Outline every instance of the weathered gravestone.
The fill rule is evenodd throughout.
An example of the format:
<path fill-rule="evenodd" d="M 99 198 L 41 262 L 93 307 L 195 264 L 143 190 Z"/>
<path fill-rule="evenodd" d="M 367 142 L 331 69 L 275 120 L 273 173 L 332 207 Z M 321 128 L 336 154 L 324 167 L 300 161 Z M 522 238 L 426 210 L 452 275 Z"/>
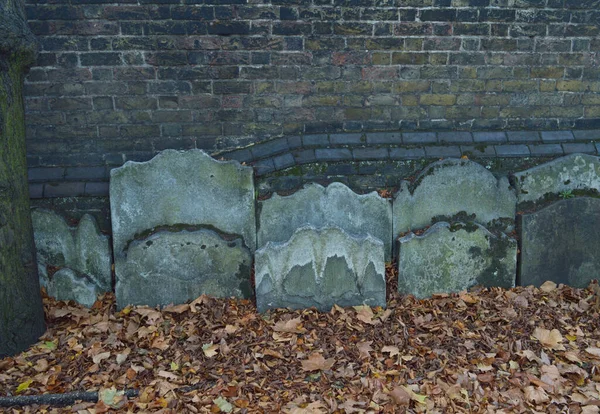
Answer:
<path fill-rule="evenodd" d="M 184 246 L 202 246 L 208 237 L 207 233 L 191 231 L 205 229 L 214 230 L 217 235 L 226 234 L 228 238 L 239 238 L 232 246 L 225 248 L 226 240 L 214 243 L 224 248 L 214 248 L 214 263 L 225 263 L 228 257 L 236 256 L 238 263 L 243 263 L 242 257 L 255 250 L 256 240 L 253 170 L 235 161 L 224 162 L 215 160 L 201 150 L 179 151 L 167 150 L 145 163 L 127 162 L 121 167 L 111 171 L 110 191 L 116 278 L 117 305 L 121 308 L 131 303 L 161 305 L 186 302 L 192 293 L 185 291 L 177 274 L 163 272 L 170 266 L 174 269 L 188 269 L 199 264 L 192 257 L 197 248 Z M 193 277 L 186 286 L 197 284 L 208 289 L 193 291 L 193 295 L 204 293 L 220 293 L 213 288 L 214 284 L 198 273 L 202 269 L 212 268 L 211 278 L 225 284 L 222 294 L 239 293 L 230 287 L 242 283 L 241 278 L 250 279 L 250 267 L 241 266 L 246 275 L 241 275 L 237 266 L 211 267 L 207 264 L 195 273 L 189 270 L 186 277 Z M 164 257 L 172 259 L 171 263 L 159 262 L 155 256 L 161 246 L 163 254 L 171 246 L 174 250 Z M 142 249 L 136 241 L 156 243 L 155 249 Z M 241 296 L 247 296 L 249 292 L 240 288 Z M 161 281 L 161 289 L 157 289 L 157 282 L 153 277 Z M 180 240 L 186 240 L 183 247 L 177 244 Z M 200 257 L 209 258 L 208 252 Z M 173 234 L 185 231 L 190 234 Z M 216 258 L 220 253 L 227 256 Z M 138 273 L 142 268 L 146 274 Z M 138 289 L 132 292 L 130 286 Z"/>
<path fill-rule="evenodd" d="M 497 237 L 480 225 L 474 223 L 466 224 L 460 223 L 450 224 L 438 221 L 421 236 L 411 233 L 400 239 L 398 267 L 398 291 L 404 294 L 411 294 L 418 298 L 428 297 L 435 293 L 448 293 L 462 291 L 475 285 L 494 286 L 509 288 L 514 287 L 516 272 L 517 242 L 502 234 Z"/>
<path fill-rule="evenodd" d="M 194 299 L 203 294 L 219 297 L 251 297 L 251 289 L 249 276 L 252 263 L 252 257 L 249 250 L 244 247 L 241 239 L 225 240 L 218 234 L 210 230 L 202 229 L 195 231 L 187 231 L 173 232 L 163 231 L 155 233 L 144 239 L 136 240 L 129 245 L 125 262 L 121 264 L 121 274 L 137 276 L 120 279 L 119 287 L 119 297 L 122 303 L 153 306 L 167 304 L 174 301 L 183 302 Z"/>
<path fill-rule="evenodd" d="M 396 237 L 402 233 L 423 228 L 431 224 L 435 217 L 439 221 L 448 220 L 459 213 L 465 213 L 469 216 L 473 216 L 473 221 L 486 226 L 491 225 L 494 221 L 499 220 L 509 225 L 504 227 L 510 229 L 514 222 L 516 203 L 516 197 L 506 177 L 496 179 L 492 173 L 482 166 L 474 162 L 467 160 L 447 159 L 430 164 L 417 178 L 413 184 L 402 182 L 400 191 L 396 194 L 393 205 L 394 232 Z"/>
<path fill-rule="evenodd" d="M 259 209 L 257 237 L 259 247 L 264 246 L 268 242 L 284 242 L 289 240 L 297 229 L 304 226 L 312 226 L 318 228 L 333 226 L 339 227 L 349 234 L 357 236 L 363 236 L 368 234 L 382 241 L 385 247 L 385 260 L 391 260 L 392 246 L 392 210 L 390 201 L 381 197 L 375 192 L 360 196 L 342 183 L 332 183 L 327 188 L 313 182 L 290 196 L 281 196 L 275 194 L 269 199 L 259 202 Z"/>
<path fill-rule="evenodd" d="M 533 168 L 514 174 L 519 203 L 540 201 L 549 195 L 558 195 L 563 192 L 570 192 L 580 190 L 588 191 L 593 190 L 597 193 L 600 189 L 600 162 L 597 156 L 583 154 L 571 154 Z"/>
<path fill-rule="evenodd" d="M 46 287 L 48 294 L 59 300 L 73 300 L 86 306 L 92 306 L 98 295 L 112 290 L 111 262 L 112 260 L 108 236 L 101 234 L 94 218 L 86 213 L 75 228 L 69 226 L 63 217 L 51 211 L 37 209 L 32 211 L 32 218 L 37 255 L 38 269 L 41 285 Z"/>
<path fill-rule="evenodd" d="M 521 263 L 519 277 L 520 285 L 532 285 L 539 286 L 548 280 L 580 288 L 587 287 L 591 279 L 600 279 L 600 199 L 584 197 L 560 201 L 532 214 L 522 215 L 521 256 Z"/>
<path fill-rule="evenodd" d="M 329 311 L 333 305 L 348 306 L 365 304 L 373 306 L 385 306 L 386 302 L 385 267 L 384 262 L 384 244 L 371 236 L 354 237 L 335 227 L 319 229 L 304 227 L 296 231 L 289 241 L 282 243 L 270 243 L 256 251 L 255 264 L 256 296 L 258 311 L 263 312 L 271 308 L 306 308 L 314 306 L 322 311 Z"/>

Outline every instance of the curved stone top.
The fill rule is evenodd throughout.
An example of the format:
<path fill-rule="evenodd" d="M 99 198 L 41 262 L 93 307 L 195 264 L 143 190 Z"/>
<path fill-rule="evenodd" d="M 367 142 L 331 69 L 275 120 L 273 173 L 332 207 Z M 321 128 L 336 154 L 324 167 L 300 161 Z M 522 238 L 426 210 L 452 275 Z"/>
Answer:
<path fill-rule="evenodd" d="M 525 171 L 514 174 L 519 203 L 529 201 L 534 202 L 543 198 L 547 194 L 558 194 L 564 191 L 581 190 L 596 190 L 600 191 L 600 163 L 598 157 L 584 154 L 572 154 L 535 167 Z"/>
<path fill-rule="evenodd" d="M 414 185 L 409 186 L 404 180 L 393 202 L 394 232 L 395 236 L 408 231 L 422 228 L 431 224 L 432 219 L 437 216 L 451 216 L 464 211 L 469 215 L 475 214 L 475 221 L 485 225 L 496 219 L 514 219 L 516 208 L 516 197 L 506 177 L 496 179 L 492 173 L 482 166 L 470 160 L 449 159 L 431 163 L 417 178 Z"/>
<path fill-rule="evenodd" d="M 278 278 L 288 274 L 292 268 L 310 265 L 314 267 L 314 273 L 318 279 L 323 274 L 328 257 L 341 257 L 345 259 L 349 268 L 361 279 L 364 275 L 368 265 L 372 263 L 377 273 L 384 278 L 385 268 L 382 242 L 371 235 L 355 236 L 349 234 L 339 227 L 333 226 L 324 227 L 318 229 L 312 226 L 305 226 L 296 230 L 289 240 L 282 243 L 270 242 L 256 251 L 256 261 L 264 262 L 265 266 L 257 266 L 255 277 L 256 286 L 260 285 L 264 277 L 268 275 L 277 283 L 282 282 Z"/>
<path fill-rule="evenodd" d="M 111 291 L 111 257 L 109 237 L 101 233 L 94 217 L 88 214 L 83 215 L 76 227 L 71 227 L 64 218 L 52 211 L 41 209 L 35 209 L 31 212 L 36 246 L 38 254 L 38 264 L 41 264 L 40 273 L 42 277 L 47 277 L 45 265 L 49 264 L 54 266 L 70 268 L 89 277 L 104 291 Z"/>
<path fill-rule="evenodd" d="M 254 252 L 256 241 L 253 173 L 252 168 L 243 166 L 238 161 L 217 161 L 201 150 L 178 151 L 174 150 L 165 150 L 148 162 L 127 162 L 121 167 L 111 171 L 110 192 L 114 247 L 116 257 L 122 256 L 128 243 L 141 234 L 159 226 L 196 225 L 204 225 L 216 228 L 224 232 L 241 235 L 249 249 Z"/>
<path fill-rule="evenodd" d="M 269 242 L 284 242 L 290 239 L 298 228 L 309 225 L 316 227 L 336 226 L 350 234 L 360 236 L 369 234 L 383 242 L 386 250 L 385 254 L 386 260 L 390 260 L 391 256 L 392 230 L 392 212 L 391 203 L 374 192 L 360 196 L 342 183 L 335 182 L 325 187 L 315 183 L 307 184 L 304 188 L 289 196 L 280 196 L 276 193 L 269 199 L 259 202 L 259 210 L 257 236 L 258 246 L 263 246 Z"/>

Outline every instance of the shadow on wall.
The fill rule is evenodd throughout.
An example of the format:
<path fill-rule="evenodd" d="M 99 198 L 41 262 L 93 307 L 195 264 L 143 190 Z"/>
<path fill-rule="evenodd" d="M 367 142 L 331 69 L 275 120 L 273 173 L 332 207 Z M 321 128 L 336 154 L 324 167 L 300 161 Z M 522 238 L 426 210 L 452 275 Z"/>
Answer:
<path fill-rule="evenodd" d="M 202 294 L 243 297 L 256 296 L 259 312 L 275 307 L 328 309 L 335 303 L 347 306 L 364 304 L 385 306 L 385 262 L 397 258 L 399 292 L 425 298 L 434 293 L 463 291 L 475 285 L 513 287 L 515 283 L 540 285 L 547 280 L 582 287 L 598 277 L 600 242 L 596 223 L 600 214 L 600 162 L 596 156 L 573 154 L 513 175 L 511 185 L 507 177 L 496 178 L 483 166 L 465 159 L 448 159 L 431 164 L 412 182 L 403 181 L 393 199 L 383 198 L 375 192 L 360 196 L 341 183 L 334 183 L 326 187 L 311 183 L 292 195 L 256 200 L 252 169 L 234 161 L 217 161 L 200 150 L 180 151 L 166 150 L 148 162 L 129 162 L 111 172 L 110 196 L 117 305 L 120 309 L 130 304 L 155 306 L 186 302 Z M 63 219 L 48 211 L 33 211 L 41 278 L 51 294 L 61 299 L 72 299 L 89 306 L 97 293 L 107 291 L 111 256 L 106 237 L 100 236 L 92 217 L 86 216 L 76 229 L 69 227 Z M 257 287 L 253 293 L 251 276 L 253 259 Z"/>

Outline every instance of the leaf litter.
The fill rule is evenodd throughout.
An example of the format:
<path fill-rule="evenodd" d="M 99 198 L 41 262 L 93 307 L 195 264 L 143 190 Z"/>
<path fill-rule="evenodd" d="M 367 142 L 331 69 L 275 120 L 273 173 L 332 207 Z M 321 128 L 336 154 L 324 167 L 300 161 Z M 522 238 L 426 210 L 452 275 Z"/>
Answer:
<path fill-rule="evenodd" d="M 334 306 L 328 314 L 313 310 L 274 310 L 260 316 L 251 300 L 200 297 L 188 304 L 165 307 L 161 310 L 144 307 L 129 307 L 116 312 L 114 296 L 110 293 L 99 299 L 91 309 L 45 297 L 44 301 L 48 330 L 44 336 L 26 352 L 0 360 L 0 397 L 83 391 L 99 391 L 98 403 L 80 402 L 68 407 L 36 405 L 5 409 L 10 413 L 150 413 L 465 413 L 598 413 L 600 405 L 600 324 L 598 288 L 579 289 L 548 283 L 539 288 L 521 287 L 512 289 L 482 288 L 456 294 L 442 294 L 423 300 L 388 291 L 388 309 L 359 306 L 348 308 Z M 140 394 L 129 399 L 122 390 L 136 388 Z"/>

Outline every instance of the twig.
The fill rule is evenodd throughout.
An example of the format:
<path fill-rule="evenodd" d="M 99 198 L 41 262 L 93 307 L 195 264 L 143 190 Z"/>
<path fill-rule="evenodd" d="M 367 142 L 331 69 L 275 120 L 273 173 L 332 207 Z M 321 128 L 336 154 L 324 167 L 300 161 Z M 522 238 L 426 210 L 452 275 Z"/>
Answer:
<path fill-rule="evenodd" d="M 77 391 L 79 392 L 74 392 L 58 394 L 48 394 L 21 396 L 0 397 L 0 407 L 22 406 L 33 405 L 45 405 L 62 406 L 73 405 L 77 400 L 88 402 L 98 402 L 98 392 L 93 392 Z M 138 397 L 139 391 L 135 389 L 125 389 L 124 394 L 127 398 Z"/>

